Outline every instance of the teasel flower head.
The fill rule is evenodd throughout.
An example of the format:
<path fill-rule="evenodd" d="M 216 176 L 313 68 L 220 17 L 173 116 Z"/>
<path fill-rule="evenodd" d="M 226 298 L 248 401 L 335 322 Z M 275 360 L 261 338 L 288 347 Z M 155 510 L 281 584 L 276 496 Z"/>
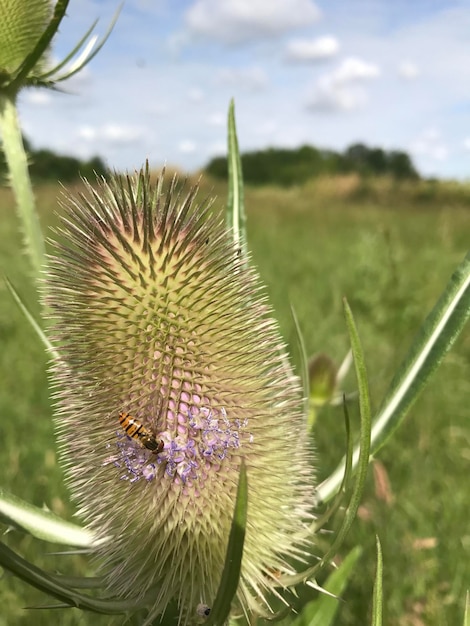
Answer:
<path fill-rule="evenodd" d="M 0 97 L 15 99 L 18 92 L 24 87 L 38 86 L 55 89 L 58 83 L 67 79 L 82 69 L 99 51 L 107 39 L 117 19 L 117 13 L 104 37 L 98 43 L 98 37 L 91 34 L 96 22 L 63 60 L 55 64 L 51 61 L 50 46 L 68 7 L 69 0 L 59 0 L 55 3 L 50 0 L 2 0 L 0 4 Z"/>
<path fill-rule="evenodd" d="M 51 336 L 60 357 L 52 366 L 57 407 L 56 416 L 62 456 L 72 493 L 79 504 L 79 513 L 97 538 L 96 556 L 110 593 L 123 598 L 137 597 L 146 603 L 151 619 L 165 611 L 171 601 L 178 605 L 182 624 L 202 621 L 215 597 L 223 569 L 242 459 L 248 476 L 248 518 L 236 605 L 248 615 L 260 606 L 267 606 L 281 574 L 294 574 L 293 563 L 303 561 L 311 546 L 308 531 L 313 499 L 313 477 L 299 384 L 289 365 L 284 346 L 257 274 L 237 252 L 222 220 L 208 201 L 198 203 L 195 188 L 184 193 L 175 179 L 167 186 L 161 177 L 154 185 L 147 169 L 132 177 L 118 177 L 91 187 L 80 197 L 66 199 L 63 221 L 48 270 L 46 300 L 52 315 Z"/>

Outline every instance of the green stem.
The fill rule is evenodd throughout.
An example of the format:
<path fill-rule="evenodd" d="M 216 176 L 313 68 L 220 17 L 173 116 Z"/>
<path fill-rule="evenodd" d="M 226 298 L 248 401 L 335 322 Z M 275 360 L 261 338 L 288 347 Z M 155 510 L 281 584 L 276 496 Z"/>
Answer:
<path fill-rule="evenodd" d="M 28 169 L 27 156 L 24 147 L 21 130 L 14 98 L 7 95 L 0 95 L 0 131 L 3 142 L 3 147 L 9 172 L 11 185 L 13 189 L 22 226 L 26 250 L 31 259 L 35 278 L 39 277 L 41 271 L 45 264 L 45 252 L 44 241 L 35 207 L 35 201 Z"/>

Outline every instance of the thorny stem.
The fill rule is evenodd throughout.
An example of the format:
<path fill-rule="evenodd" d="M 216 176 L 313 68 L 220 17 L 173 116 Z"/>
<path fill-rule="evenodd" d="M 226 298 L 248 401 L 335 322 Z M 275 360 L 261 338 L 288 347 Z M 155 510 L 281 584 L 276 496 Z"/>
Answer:
<path fill-rule="evenodd" d="M 33 268 L 33 275 L 37 279 L 45 264 L 45 253 L 44 242 L 37 213 L 35 207 L 35 201 L 28 169 L 27 157 L 24 147 L 21 130 L 14 98 L 8 95 L 0 95 L 0 131 L 2 138 L 2 145 L 5 155 L 12 187 L 16 200 L 17 207 L 22 226 L 26 250 L 30 257 Z"/>

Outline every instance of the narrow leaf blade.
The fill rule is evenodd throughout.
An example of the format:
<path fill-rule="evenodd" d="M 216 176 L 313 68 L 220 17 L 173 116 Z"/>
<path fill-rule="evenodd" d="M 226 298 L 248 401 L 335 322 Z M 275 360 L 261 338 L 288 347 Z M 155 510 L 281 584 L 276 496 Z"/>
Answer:
<path fill-rule="evenodd" d="M 296 342 L 300 363 L 300 376 L 302 384 L 304 399 L 303 403 L 304 405 L 304 415 L 306 419 L 309 413 L 309 405 L 310 387 L 309 382 L 308 361 L 305 343 L 298 319 L 294 308 L 291 303 L 291 313 L 294 324 L 296 338 Z"/>
<path fill-rule="evenodd" d="M 322 593 L 318 598 L 306 604 L 300 614 L 291 624 L 291 626 L 331 626 L 334 622 L 337 613 L 340 606 L 340 600 L 336 597 Z M 354 547 L 346 557 L 341 564 L 328 578 L 325 584 L 323 585 L 324 589 L 335 596 L 340 596 L 346 588 L 362 551 L 360 547 Z"/>
<path fill-rule="evenodd" d="M 43 73 L 38 77 L 43 80 L 50 78 L 60 70 L 67 65 L 68 62 L 75 56 L 85 43 L 88 39 L 99 21 L 96 19 L 82 37 L 76 44 L 70 52 L 56 65 L 51 69 Z"/>
<path fill-rule="evenodd" d="M 18 306 L 50 355 L 56 360 L 60 360 L 58 353 L 52 345 L 42 329 L 12 284 L 9 279 L 5 277 L 6 286 Z"/>
<path fill-rule="evenodd" d="M 372 626 L 382 626 L 383 589 L 382 585 L 383 575 L 383 559 L 381 545 L 378 535 L 376 538 L 377 556 L 377 567 L 375 580 L 373 597 L 372 620 Z"/>
<path fill-rule="evenodd" d="M 5 523 L 10 524 L 42 540 L 71 546 L 87 548 L 93 546 L 93 535 L 88 531 L 74 524 L 65 521 L 50 511 L 41 509 L 26 502 L 0 488 L 0 517 Z"/>
<path fill-rule="evenodd" d="M 433 373 L 458 337 L 470 315 L 470 252 L 455 271 L 443 293 L 423 324 L 397 373 L 394 377 L 374 420 L 371 433 L 371 450 L 374 455 L 399 426 Z M 344 458 L 334 472 L 322 484 L 318 490 L 319 499 L 326 502 L 338 491 L 344 471 Z M 356 446 L 353 457 L 353 463 L 356 468 L 359 455 L 358 447 Z"/>
<path fill-rule="evenodd" d="M 368 380 L 362 347 L 354 320 L 348 303 L 344 299 L 344 307 L 358 385 L 361 422 L 359 442 L 359 455 L 351 498 L 346 509 L 341 526 L 337 532 L 333 543 L 319 562 L 305 571 L 289 577 L 289 584 L 296 584 L 312 577 L 327 564 L 331 562 L 331 560 L 337 553 L 349 531 L 356 517 L 364 489 L 369 463 L 370 448 L 371 416 Z M 349 473 L 350 460 L 346 469 L 345 476 Z M 347 405 L 344 403 L 344 409 L 347 415 Z M 320 489 L 324 483 L 318 488 Z"/>
<path fill-rule="evenodd" d="M 357 511 L 360 505 L 367 475 L 369 464 L 371 432 L 371 413 L 368 380 L 363 350 L 351 310 L 346 300 L 344 300 L 344 307 L 358 386 L 361 423 L 360 428 L 358 461 L 357 461 L 355 478 L 351 498 L 346 510 L 342 524 L 336 535 L 335 540 L 322 561 L 327 562 L 336 554 L 348 533 L 356 517 Z M 351 468 L 351 458 L 344 467 L 349 472 Z M 348 405 L 343 404 L 346 414 Z"/>
<path fill-rule="evenodd" d="M 235 115 L 235 107 L 233 98 L 230 103 L 228 117 L 228 194 L 226 220 L 227 227 L 232 229 L 235 248 L 244 260 L 247 256 L 246 219 L 244 204 L 244 192 L 242 166 L 236 130 Z"/>
<path fill-rule="evenodd" d="M 95 48 L 96 40 L 92 40 L 92 45 L 88 47 L 84 53 L 77 59 L 69 70 L 62 75 L 53 77 L 58 81 L 63 81 L 71 77 L 80 71 L 93 60 L 96 55 L 100 52 L 110 36 L 119 17 L 123 4 L 122 2 L 116 11 L 106 32 Z"/>
<path fill-rule="evenodd" d="M 0 565 L 4 568 L 25 582 L 60 601 L 67 606 L 104 614 L 120 614 L 136 606 L 135 600 L 101 599 L 88 596 L 77 592 L 60 581 L 60 577 L 51 575 L 27 561 L 0 541 Z"/>
<path fill-rule="evenodd" d="M 244 463 L 242 463 L 239 480 L 235 508 L 228 544 L 224 568 L 216 598 L 212 607 L 210 615 L 206 623 L 209 626 L 218 626 L 224 624 L 229 615 L 232 601 L 238 587 L 239 582 L 247 519 L 248 489 L 246 468 Z"/>

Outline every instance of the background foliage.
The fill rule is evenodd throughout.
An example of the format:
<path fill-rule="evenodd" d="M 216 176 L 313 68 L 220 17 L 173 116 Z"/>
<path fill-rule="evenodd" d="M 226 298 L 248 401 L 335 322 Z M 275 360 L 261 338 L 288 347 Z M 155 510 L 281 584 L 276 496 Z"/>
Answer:
<path fill-rule="evenodd" d="M 418 327 L 468 248 L 469 186 L 425 181 L 398 182 L 392 178 L 372 179 L 351 175 L 343 177 L 321 177 L 288 189 L 268 187 L 246 189 L 249 245 L 279 318 L 286 342 L 295 342 L 289 303 L 294 305 L 310 352 L 326 351 L 339 363 L 349 346 L 342 310 L 342 296 L 347 295 L 361 333 L 370 373 L 372 400 L 380 398 Z M 470 458 L 470 432 L 468 428 L 468 405 L 470 398 L 470 336 L 466 330 L 401 428 L 383 450 L 373 467 L 361 512 L 343 553 L 356 544 L 364 546 L 364 554 L 341 603 L 337 624 L 352 626 L 368 623 L 375 566 L 375 532 L 381 537 L 384 555 L 384 624 L 446 626 L 462 623 L 463 605 L 470 576 L 470 540 L 468 525 L 468 465 Z M 46 359 L 35 335 L 16 307 L 4 285 L 0 283 L 0 425 L 2 484 L 18 496 L 72 519 L 74 509 L 67 496 L 57 458 L 45 370 Z M 116 620 L 70 611 L 25 611 L 22 607 L 50 602 L 20 581 L 5 577 L 0 588 L 0 626 L 61 623 L 65 626 L 122 623 L 122 617 Z M 0 271 L 10 278 L 34 312 L 39 312 L 32 293 L 29 297 L 28 260 L 23 256 L 11 192 L 0 189 Z M 344 428 L 341 408 L 329 408 L 321 414 L 315 430 L 319 482 L 333 470 L 344 451 Z M 7 539 L 10 545 L 45 568 L 84 574 L 87 566 L 80 556 L 61 557 L 46 555 L 47 547 L 12 531 Z M 43 230 L 56 223 L 58 185 L 38 187 L 38 203 Z M 226 187 L 216 180 L 205 179 L 201 193 L 226 198 Z M 347 392 L 354 389 L 354 375 L 346 383 Z M 350 407 L 353 418 L 357 409 L 354 400 Z"/>
<path fill-rule="evenodd" d="M 241 155 L 245 183 L 257 185 L 269 184 L 287 186 L 302 183 L 314 177 L 327 174 L 332 175 L 355 173 L 365 176 L 389 175 L 398 180 L 420 178 L 408 154 L 402 151 L 387 151 L 381 148 L 370 148 L 362 143 L 352 145 L 342 153 L 306 145 L 296 149 L 271 148 L 263 150 L 245 153 Z M 206 167 L 206 173 L 222 180 L 227 180 L 227 160 L 225 156 L 213 158 Z"/>
<path fill-rule="evenodd" d="M 78 180 L 80 176 L 92 179 L 94 178 L 94 172 L 99 175 L 105 175 L 107 171 L 106 167 L 103 161 L 100 157 L 96 156 L 88 160 L 81 160 L 75 157 L 59 154 L 47 149 L 43 149 L 35 150 L 27 138 L 23 137 L 24 145 L 29 157 L 30 168 L 29 169 L 30 176 L 33 182 L 56 181 L 60 181 L 66 183 Z M 7 172 L 7 167 L 3 152 L 0 148 L 0 181 L 5 179 Z"/>

